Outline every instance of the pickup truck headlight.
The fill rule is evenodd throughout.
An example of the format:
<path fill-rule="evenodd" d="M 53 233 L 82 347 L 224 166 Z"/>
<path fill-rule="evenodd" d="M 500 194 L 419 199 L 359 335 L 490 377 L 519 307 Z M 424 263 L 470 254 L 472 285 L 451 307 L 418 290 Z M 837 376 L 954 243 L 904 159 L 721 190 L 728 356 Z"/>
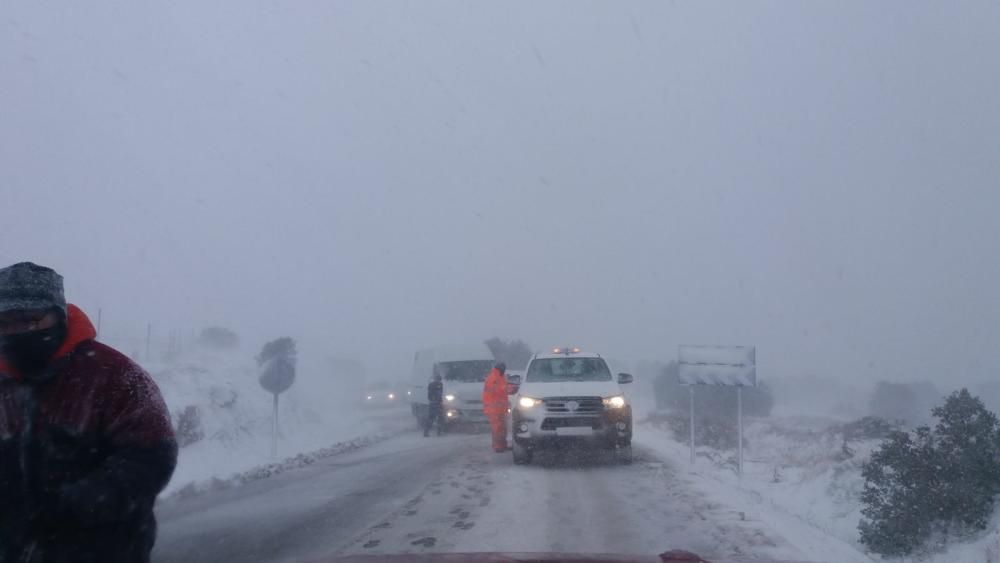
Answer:
<path fill-rule="evenodd" d="M 541 400 L 529 397 L 520 397 L 518 405 L 523 408 L 531 408 L 537 405 L 543 404 Z"/>
<path fill-rule="evenodd" d="M 604 398 L 603 400 L 604 406 L 615 409 L 620 409 L 624 407 L 626 403 L 624 396 L 621 395 L 617 396 L 613 396 L 608 398 Z"/>
<path fill-rule="evenodd" d="M 446 401 L 451 402 L 455 400 L 456 396 L 453 394 L 448 394 L 444 397 Z"/>

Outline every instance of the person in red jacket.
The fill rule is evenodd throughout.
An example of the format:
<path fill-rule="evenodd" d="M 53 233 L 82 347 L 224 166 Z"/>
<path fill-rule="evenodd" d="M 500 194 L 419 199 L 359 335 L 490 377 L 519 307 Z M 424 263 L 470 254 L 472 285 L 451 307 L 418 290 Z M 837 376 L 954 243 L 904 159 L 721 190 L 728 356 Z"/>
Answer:
<path fill-rule="evenodd" d="M 506 365 L 502 362 L 498 362 L 485 381 L 482 397 L 484 412 L 490 422 L 492 433 L 492 445 L 495 452 L 501 453 L 507 450 L 507 431 L 506 422 L 509 406 L 507 384 L 505 377 Z"/>
<path fill-rule="evenodd" d="M 143 369 L 112 348 L 95 341 L 96 331 L 82 310 L 65 302 L 62 277 L 51 269 L 22 262 L 0 270 L 0 562 L 148 562 L 157 531 L 153 508 L 157 495 L 169 481 L 176 464 L 177 446 L 168 411 L 156 385 Z"/>

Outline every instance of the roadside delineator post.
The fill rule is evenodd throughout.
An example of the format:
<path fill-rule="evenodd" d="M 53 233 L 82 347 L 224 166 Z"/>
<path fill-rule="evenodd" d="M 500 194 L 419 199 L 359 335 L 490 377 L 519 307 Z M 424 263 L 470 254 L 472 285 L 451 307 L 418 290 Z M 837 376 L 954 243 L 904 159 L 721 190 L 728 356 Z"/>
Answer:
<path fill-rule="evenodd" d="M 690 420 L 689 424 L 690 436 L 689 444 L 690 446 L 690 461 L 692 465 L 694 464 L 696 459 L 695 436 L 695 388 L 693 385 L 689 385 L 690 404 L 689 408 Z"/>
<path fill-rule="evenodd" d="M 743 426 L 742 403 L 742 390 L 743 386 L 739 385 L 737 388 L 737 405 L 738 427 L 738 472 L 741 476 L 743 473 Z"/>

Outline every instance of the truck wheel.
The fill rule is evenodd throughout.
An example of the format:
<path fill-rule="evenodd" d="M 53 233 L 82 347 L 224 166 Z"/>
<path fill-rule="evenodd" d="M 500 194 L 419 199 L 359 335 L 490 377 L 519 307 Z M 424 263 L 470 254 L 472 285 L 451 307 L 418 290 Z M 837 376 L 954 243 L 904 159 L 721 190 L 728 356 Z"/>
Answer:
<path fill-rule="evenodd" d="M 515 464 L 519 465 L 530 464 L 533 456 L 533 451 L 530 449 L 520 444 L 516 441 L 514 441 L 512 446 L 513 460 Z"/>
<path fill-rule="evenodd" d="M 630 443 L 628 444 L 620 445 L 616 447 L 614 452 L 616 461 L 619 463 L 627 465 L 632 463 L 633 457 L 632 447 Z"/>

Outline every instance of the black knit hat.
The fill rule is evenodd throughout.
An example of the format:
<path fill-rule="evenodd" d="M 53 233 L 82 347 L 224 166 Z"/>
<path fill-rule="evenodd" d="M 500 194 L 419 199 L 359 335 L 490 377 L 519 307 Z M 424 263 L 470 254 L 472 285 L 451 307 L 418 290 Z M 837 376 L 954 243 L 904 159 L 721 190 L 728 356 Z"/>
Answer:
<path fill-rule="evenodd" d="M 59 309 L 65 317 L 66 311 L 66 303 L 64 292 L 63 277 L 50 268 L 41 266 L 28 262 L 24 262 L 0 269 L 0 312 Z"/>

